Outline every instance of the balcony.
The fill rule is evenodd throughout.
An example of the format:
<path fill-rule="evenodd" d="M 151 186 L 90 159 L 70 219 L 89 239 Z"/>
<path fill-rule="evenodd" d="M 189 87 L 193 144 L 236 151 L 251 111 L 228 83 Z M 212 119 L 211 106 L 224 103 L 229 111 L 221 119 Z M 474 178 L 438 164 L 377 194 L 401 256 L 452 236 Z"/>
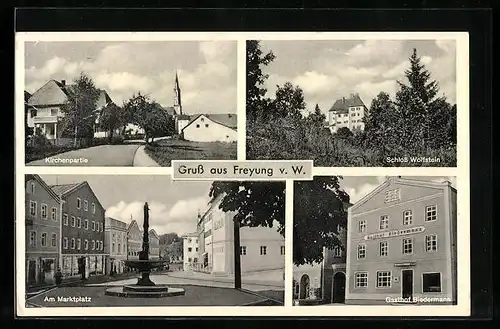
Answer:
<path fill-rule="evenodd" d="M 52 116 L 36 116 L 33 118 L 33 122 L 36 124 L 49 123 L 57 123 L 58 121 L 58 116 L 54 116 L 50 115 Z"/>

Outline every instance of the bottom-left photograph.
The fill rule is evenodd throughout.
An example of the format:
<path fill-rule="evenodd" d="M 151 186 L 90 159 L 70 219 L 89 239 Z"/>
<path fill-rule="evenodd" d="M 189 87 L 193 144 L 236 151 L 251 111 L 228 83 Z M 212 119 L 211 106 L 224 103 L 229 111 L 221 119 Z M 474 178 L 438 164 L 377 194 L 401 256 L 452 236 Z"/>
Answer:
<path fill-rule="evenodd" d="M 278 306 L 284 304 L 285 254 L 285 182 L 173 181 L 169 175 L 49 175 L 27 174 L 25 178 L 25 225 L 17 225 L 17 230 L 25 229 L 25 260 L 17 260 L 18 272 L 24 263 L 25 282 L 16 282 L 25 285 L 27 307 L 200 306 Z M 19 241 L 17 248 L 21 248 L 23 243 Z M 22 218 L 17 218 L 17 223 L 22 223 Z"/>

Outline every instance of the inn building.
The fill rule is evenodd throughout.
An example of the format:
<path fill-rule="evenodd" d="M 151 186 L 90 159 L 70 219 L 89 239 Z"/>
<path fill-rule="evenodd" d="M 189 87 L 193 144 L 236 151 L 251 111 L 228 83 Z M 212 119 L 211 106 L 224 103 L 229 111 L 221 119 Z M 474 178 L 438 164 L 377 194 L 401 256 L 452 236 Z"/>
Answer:
<path fill-rule="evenodd" d="M 456 229 L 457 217 L 456 198 L 457 192 L 450 182 L 423 181 L 390 176 L 378 187 L 349 208 L 348 213 L 346 281 L 346 304 L 382 304 L 422 300 L 433 301 L 439 304 L 456 304 L 457 292 L 457 233 Z"/>
<path fill-rule="evenodd" d="M 62 201 L 61 250 L 60 259 L 61 269 L 64 276 L 67 277 L 81 275 L 83 271 L 86 276 L 104 274 L 105 254 L 104 246 L 105 236 L 105 210 L 90 186 L 86 180 L 80 183 L 57 185 L 51 185 L 50 188 Z"/>
<path fill-rule="evenodd" d="M 199 246 L 197 270 L 209 273 L 213 275 L 227 276 L 234 275 L 234 226 L 233 222 L 234 212 L 225 212 L 218 208 L 224 195 L 221 194 L 211 202 L 205 213 L 198 218 L 198 242 Z M 242 274 L 260 271 L 276 272 L 277 277 L 282 278 L 285 265 L 285 243 L 284 238 L 277 230 L 277 225 L 271 228 L 265 227 L 240 227 L 240 248 L 241 270 Z"/>
<path fill-rule="evenodd" d="M 54 274 L 59 265 L 61 229 L 60 225 L 61 221 L 61 209 L 62 205 L 59 196 L 53 192 L 51 188 L 37 175 L 29 174 L 25 176 L 25 202 L 26 252 L 26 282 L 28 286 L 40 285 L 45 283 L 50 284 L 54 282 Z"/>

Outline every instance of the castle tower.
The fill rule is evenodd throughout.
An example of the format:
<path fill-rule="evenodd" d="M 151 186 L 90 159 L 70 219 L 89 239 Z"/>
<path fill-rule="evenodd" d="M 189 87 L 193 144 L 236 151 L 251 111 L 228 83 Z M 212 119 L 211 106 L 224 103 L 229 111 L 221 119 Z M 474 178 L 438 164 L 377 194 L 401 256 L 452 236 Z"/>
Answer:
<path fill-rule="evenodd" d="M 176 72 L 175 78 L 174 93 L 174 108 L 175 110 L 178 115 L 183 115 L 182 110 L 181 95 L 181 91 L 180 87 L 179 82 L 177 71 Z"/>

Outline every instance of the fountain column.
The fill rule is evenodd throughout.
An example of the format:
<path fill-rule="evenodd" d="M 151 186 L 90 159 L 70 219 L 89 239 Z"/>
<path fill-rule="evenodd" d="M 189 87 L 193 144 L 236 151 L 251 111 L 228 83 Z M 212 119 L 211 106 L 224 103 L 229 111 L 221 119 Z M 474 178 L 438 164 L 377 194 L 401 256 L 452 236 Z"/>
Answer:
<path fill-rule="evenodd" d="M 147 201 L 144 205 L 144 212 L 143 233 L 143 237 L 142 250 L 139 255 L 139 260 L 145 261 L 145 266 L 141 270 L 141 278 L 138 279 L 137 285 L 142 286 L 153 286 L 156 284 L 150 280 L 151 267 L 147 266 L 147 261 L 149 261 L 149 209 Z"/>

